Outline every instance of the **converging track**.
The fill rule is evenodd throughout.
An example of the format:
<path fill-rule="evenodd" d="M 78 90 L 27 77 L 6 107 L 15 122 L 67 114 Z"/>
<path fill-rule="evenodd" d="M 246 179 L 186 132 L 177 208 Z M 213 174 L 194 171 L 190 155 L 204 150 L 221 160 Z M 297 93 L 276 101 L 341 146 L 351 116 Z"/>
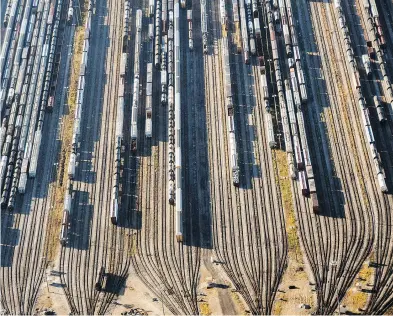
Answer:
<path fill-rule="evenodd" d="M 121 22 L 123 13 L 121 1 L 109 1 L 103 0 L 95 2 L 95 13 L 92 18 L 90 45 L 90 57 L 87 67 L 84 107 L 82 111 L 80 155 L 77 159 L 76 175 L 73 184 L 73 199 L 70 217 L 70 228 L 68 234 L 68 243 L 62 247 L 60 257 L 60 274 L 71 312 L 79 314 L 105 314 L 115 296 L 123 285 L 130 265 L 130 253 L 132 245 L 131 231 L 127 224 L 131 218 L 126 215 L 121 218 L 123 225 L 118 227 L 111 224 L 109 214 L 111 198 L 112 178 L 111 172 L 114 161 L 115 130 L 118 78 L 120 59 L 121 44 L 119 40 L 122 28 Z M 105 268 L 105 281 L 102 292 L 97 291 L 95 285 L 99 277 L 101 268 Z"/>
<path fill-rule="evenodd" d="M 57 158 L 59 141 L 62 136 L 61 125 L 59 119 L 63 110 L 62 106 L 66 82 L 69 59 L 67 53 L 73 38 L 73 28 L 65 26 L 65 17 L 63 9 L 62 21 L 60 21 L 57 45 L 61 50 L 57 51 L 58 65 L 57 87 L 53 112 L 45 115 L 45 121 L 42 132 L 44 136 L 42 142 L 41 147 L 53 149 L 49 151 L 41 150 L 37 171 L 36 179 L 28 180 L 25 194 L 18 196 L 13 213 L 2 211 L 1 218 L 1 262 L 0 273 L 1 305 L 5 314 L 32 314 L 48 263 L 47 261 L 48 245 L 46 240 L 48 232 L 48 216 L 53 204 L 52 195 L 54 189 L 52 185 L 56 171 L 54 167 Z"/>
<path fill-rule="evenodd" d="M 287 241 L 285 233 L 284 213 L 282 209 L 277 170 L 275 163 L 275 156 L 267 145 L 264 112 L 260 92 L 258 67 L 245 65 L 241 57 L 233 55 L 231 41 L 228 41 L 234 96 L 234 107 L 235 127 L 240 169 L 240 188 L 235 187 L 232 182 L 228 156 L 227 113 L 223 92 L 222 44 L 218 4 L 207 2 L 209 28 L 212 32 L 209 39 L 213 45 L 209 47 L 209 54 L 205 56 L 205 65 L 206 81 L 205 86 L 209 142 L 209 163 L 212 181 L 211 186 L 211 204 L 213 216 L 214 249 L 217 257 L 216 261 L 221 262 L 224 270 L 253 313 L 260 314 L 267 314 L 271 313 L 275 295 L 286 266 L 287 254 Z"/>

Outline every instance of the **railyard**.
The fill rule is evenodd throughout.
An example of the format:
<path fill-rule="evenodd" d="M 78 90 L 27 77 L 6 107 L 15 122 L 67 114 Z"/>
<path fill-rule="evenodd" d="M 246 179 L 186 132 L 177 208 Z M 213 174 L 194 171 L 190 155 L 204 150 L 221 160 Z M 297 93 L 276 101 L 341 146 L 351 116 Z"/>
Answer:
<path fill-rule="evenodd" d="M 393 305 L 393 168 L 393 84 L 393 3 L 389 0 L 222 0 L 218 1 L 196 0 L 10 0 L 1 2 L 1 49 L 0 64 L 1 86 L 1 312 L 8 314 L 33 314 L 40 307 L 53 307 L 57 294 L 64 302 L 61 312 L 76 314 L 101 314 L 127 311 L 129 287 L 142 283 L 150 301 L 129 301 L 146 309 L 161 302 L 162 312 L 176 314 L 241 313 L 264 314 L 279 313 L 306 314 L 305 303 L 317 314 L 350 313 L 387 314 Z M 41 303 L 46 296 L 51 303 Z"/>

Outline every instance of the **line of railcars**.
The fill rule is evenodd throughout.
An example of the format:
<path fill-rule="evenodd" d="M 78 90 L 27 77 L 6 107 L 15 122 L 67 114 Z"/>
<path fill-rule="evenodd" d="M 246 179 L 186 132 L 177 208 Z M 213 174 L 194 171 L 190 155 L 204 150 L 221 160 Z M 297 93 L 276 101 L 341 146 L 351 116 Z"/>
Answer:
<path fill-rule="evenodd" d="M 114 160 L 112 180 L 112 191 L 110 211 L 110 220 L 113 225 L 117 225 L 120 205 L 121 194 L 122 162 L 124 143 L 123 124 L 124 126 L 124 114 L 125 80 L 127 71 L 128 59 L 128 53 L 131 18 L 130 0 L 125 0 L 124 5 L 122 39 L 122 50 L 120 64 L 120 70 L 118 84 L 117 110 L 116 117 L 115 143 L 114 154 Z"/>
<path fill-rule="evenodd" d="M 192 51 L 194 49 L 193 38 L 193 32 L 192 15 L 192 10 L 190 9 L 191 10 L 187 10 L 187 14 L 188 30 L 189 30 L 188 35 L 189 50 Z"/>
<path fill-rule="evenodd" d="M 207 20 L 207 15 L 206 0 L 201 0 L 201 23 L 202 35 L 203 53 L 206 54 L 208 53 L 208 39 Z"/>
<path fill-rule="evenodd" d="M 240 12 L 240 25 L 241 31 L 242 45 L 244 61 L 248 65 L 250 61 L 250 49 L 247 30 L 247 25 L 246 12 L 243 0 L 240 0 L 240 4 L 239 8 Z"/>
<path fill-rule="evenodd" d="M 13 3 L 12 0 L 8 0 L 3 21 L 3 26 L 6 27 L 7 27 L 10 16 L 10 14 L 11 8 Z"/>
<path fill-rule="evenodd" d="M 137 147 L 138 127 L 137 129 L 138 113 L 140 98 L 140 63 L 142 47 L 142 39 L 141 35 L 142 31 L 142 10 L 136 10 L 136 26 L 135 33 L 136 31 L 135 41 L 134 64 L 134 70 L 133 93 L 132 102 L 131 125 L 131 149 L 133 153 L 136 153 Z"/>
<path fill-rule="evenodd" d="M 341 0 L 335 0 L 334 4 L 338 15 L 339 24 L 345 45 L 347 48 L 346 54 L 349 63 L 352 67 L 351 79 L 354 89 L 357 93 L 357 100 L 360 110 L 366 137 L 374 165 L 378 183 L 380 190 L 384 193 L 388 193 L 385 176 L 385 172 L 382 166 L 380 156 L 377 150 L 374 135 L 369 116 L 369 111 L 361 89 L 360 77 L 353 51 L 351 40 L 344 13 L 341 4 Z M 373 7 L 371 7 L 372 11 Z"/>
<path fill-rule="evenodd" d="M 81 63 L 79 73 L 76 97 L 76 104 L 74 116 L 73 134 L 71 144 L 71 151 L 67 171 L 68 179 L 65 194 L 63 213 L 62 224 L 60 235 L 60 242 L 63 246 L 67 243 L 68 237 L 69 220 L 72 209 L 73 181 L 75 178 L 79 145 L 79 139 L 80 135 L 82 114 L 84 101 L 84 96 L 86 84 L 86 73 L 88 69 L 89 45 L 91 30 L 91 24 L 93 9 L 92 1 L 90 0 L 84 30 L 84 36 Z"/>
<path fill-rule="evenodd" d="M 167 45 L 167 57 L 168 63 L 167 67 L 168 83 L 168 200 L 170 204 L 174 205 L 176 197 L 175 192 L 176 192 L 175 185 L 175 174 L 176 170 L 175 163 L 175 115 L 174 92 L 174 86 L 175 82 L 174 78 L 175 74 L 174 63 L 174 24 L 173 5 L 173 1 L 168 4 L 169 20 L 168 26 Z M 162 77 L 165 73 L 161 73 Z M 162 79 L 163 82 L 163 76 Z"/>
<path fill-rule="evenodd" d="M 150 37 L 150 41 L 149 43 L 151 48 L 150 51 L 151 57 L 149 57 L 149 61 L 154 57 L 159 61 L 158 68 L 164 68 L 162 63 L 166 63 L 165 56 L 162 56 L 162 42 L 164 41 L 164 37 L 161 37 L 162 18 L 163 18 L 162 11 L 163 13 L 163 8 L 161 7 L 161 1 L 157 1 L 156 12 L 155 27 L 156 34 L 155 38 Z M 148 139 L 152 137 L 153 127 L 152 121 L 153 99 L 153 63 L 148 61 L 147 65 L 146 88 L 145 117 L 145 135 Z M 167 6 L 167 3 L 162 3 L 163 5 Z M 154 49 L 154 55 L 153 52 L 153 47 Z"/>
<path fill-rule="evenodd" d="M 234 116 L 234 112 L 233 95 L 231 83 L 231 78 L 230 59 L 229 54 L 230 54 L 227 37 L 222 37 L 222 60 L 223 68 L 224 86 L 225 106 L 227 110 L 227 124 L 229 144 L 229 155 L 232 181 L 235 186 L 239 186 L 240 180 L 240 171 L 238 163 L 238 155 L 236 141 L 236 137 Z"/>
<path fill-rule="evenodd" d="M 168 27 L 167 20 L 168 22 L 168 0 L 161 0 L 162 2 L 161 19 L 161 26 L 162 36 L 167 35 Z"/>
<path fill-rule="evenodd" d="M 293 150 L 292 140 L 291 136 L 290 127 L 286 105 L 284 89 L 284 85 L 278 53 L 276 38 L 275 28 L 272 9 L 270 2 L 266 0 L 265 5 L 268 20 L 268 24 L 270 39 L 273 63 L 275 75 L 280 111 L 281 120 L 286 151 L 289 171 L 289 174 L 292 179 L 296 179 L 296 174 L 294 165 Z"/>
<path fill-rule="evenodd" d="M 10 211 L 14 209 L 18 192 L 23 194 L 26 188 L 27 176 L 35 177 L 38 163 L 39 152 L 42 136 L 46 105 L 49 101 L 49 90 L 51 86 L 51 78 L 54 72 L 53 65 L 57 46 L 58 33 L 63 7 L 63 0 L 52 1 L 24 0 L 26 1 L 13 1 L 8 13 L 6 34 L 3 44 L 1 55 L 1 114 L 2 118 L 1 135 L 1 207 Z"/>
<path fill-rule="evenodd" d="M 268 81 L 266 73 L 266 69 L 264 64 L 264 60 L 263 56 L 260 56 L 260 63 L 259 67 L 260 73 L 260 86 L 261 92 L 263 99 L 263 104 L 265 111 L 265 126 L 267 134 L 267 138 L 268 144 L 270 148 L 275 148 L 277 145 L 275 138 L 273 121 L 272 117 L 270 101 L 270 96 L 269 92 Z"/>
<path fill-rule="evenodd" d="M 237 53 L 239 53 L 240 55 L 242 48 L 242 44 L 240 30 L 240 26 L 239 7 L 238 0 L 232 0 L 232 18 L 234 25 L 234 41 L 236 45 L 237 49 Z"/>
<path fill-rule="evenodd" d="M 307 102 L 307 95 L 304 76 L 301 64 L 300 56 L 295 28 L 293 23 L 291 6 L 290 1 L 280 0 L 271 5 L 270 1 L 265 1 L 264 4 L 267 17 L 269 33 L 275 77 L 276 81 L 281 120 L 290 177 L 294 180 L 298 178 L 301 190 L 304 196 L 311 196 L 312 203 L 314 212 L 318 212 L 319 206 L 316 190 L 313 170 L 311 162 L 306 134 L 302 109 Z M 276 35 L 283 36 L 285 51 L 286 62 L 288 66 L 289 72 L 286 79 L 280 63 L 280 57 L 278 43 L 278 39 Z M 261 75 L 261 83 L 264 99 L 268 101 L 268 91 L 266 78 Z M 272 148 L 276 143 L 274 141 L 274 133 L 270 129 L 271 123 L 268 116 L 267 129 L 268 127 L 269 144 Z M 265 104 L 266 111 L 269 112 L 269 106 Z"/>
<path fill-rule="evenodd" d="M 161 54 L 161 62 L 162 60 L 161 66 L 160 77 L 161 95 L 161 99 L 160 101 L 162 105 L 167 105 L 168 101 L 168 74 L 167 76 L 168 68 L 168 37 L 169 36 L 165 35 L 162 37 Z"/>
<path fill-rule="evenodd" d="M 383 80 L 383 85 L 385 97 L 388 104 L 389 115 L 393 117 L 393 89 L 389 78 L 387 74 L 385 55 L 384 48 L 386 48 L 385 43 L 379 21 L 379 14 L 374 0 L 363 0 L 363 4 L 367 15 L 366 17 L 367 21 L 367 28 L 365 36 L 370 37 L 371 41 L 367 41 L 368 53 L 369 57 L 375 60 L 379 65 L 380 70 Z M 386 119 L 382 104 L 376 100 L 373 101 L 378 105 L 377 109 L 379 121 L 383 123 Z"/>
<path fill-rule="evenodd" d="M 145 136 L 149 138 L 153 137 L 152 136 L 152 101 L 153 103 L 152 96 L 152 86 L 153 68 L 153 64 L 148 62 L 147 67 L 146 88 L 146 96 L 145 113 L 146 117 L 145 126 Z"/>
<path fill-rule="evenodd" d="M 220 5 L 219 3 L 220 11 L 220 21 L 222 28 L 223 34 L 225 34 L 228 29 L 228 17 L 226 9 L 226 5 L 225 0 L 220 0 Z"/>
<path fill-rule="evenodd" d="M 176 238 L 179 243 L 183 240 L 182 209 L 182 167 L 181 132 L 181 75 L 180 52 L 180 7 L 178 0 L 175 0 L 174 7 L 174 62 L 175 78 L 174 93 L 175 97 L 174 101 L 175 113 L 175 157 L 176 179 L 175 177 L 176 189 L 175 195 L 176 203 L 175 207 L 176 209 L 175 225 L 176 233 Z M 182 0 L 182 4 L 185 6 L 185 0 Z"/>
<path fill-rule="evenodd" d="M 297 35 L 293 21 L 291 2 L 290 0 L 279 0 L 280 11 L 282 16 L 286 16 L 289 32 L 289 39 L 285 40 L 285 36 L 286 32 L 283 26 L 283 32 L 288 64 L 290 71 L 289 81 L 293 94 L 294 103 L 296 114 L 297 129 L 299 133 L 299 138 L 294 148 L 295 150 L 295 157 L 299 174 L 299 179 L 303 195 L 307 196 L 311 196 L 313 211 L 318 213 L 319 209 L 319 204 L 316 190 L 315 179 L 312 165 L 309 150 L 304 121 L 303 108 L 307 103 L 308 99 L 304 75 L 301 63 L 300 51 L 298 44 Z"/>
<path fill-rule="evenodd" d="M 162 14 L 161 5 L 161 1 L 157 1 L 156 5 L 155 20 L 155 27 L 154 48 L 154 64 L 157 69 L 160 69 L 161 65 L 160 55 L 162 42 L 161 41 L 161 26 L 162 20 L 161 22 Z"/>
<path fill-rule="evenodd" d="M 376 36 L 381 47 L 382 48 L 386 48 L 386 42 L 384 36 L 383 30 L 381 25 L 379 17 L 379 13 L 376 5 L 375 0 L 363 0 L 363 4 L 364 6 L 371 15 L 371 22 L 373 25 L 376 31 Z"/>
<path fill-rule="evenodd" d="M 253 19 L 253 12 L 252 7 L 251 0 L 245 0 L 245 6 L 246 20 L 249 39 L 250 49 L 250 51 L 252 55 L 256 55 L 256 42 L 254 30 Z"/>

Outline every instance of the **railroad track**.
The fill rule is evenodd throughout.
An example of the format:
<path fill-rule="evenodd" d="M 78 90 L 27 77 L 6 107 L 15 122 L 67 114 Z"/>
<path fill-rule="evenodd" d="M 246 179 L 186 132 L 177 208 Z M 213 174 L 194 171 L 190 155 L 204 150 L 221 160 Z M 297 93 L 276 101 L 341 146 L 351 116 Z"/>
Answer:
<path fill-rule="evenodd" d="M 372 243 L 372 234 L 368 233 L 372 226 L 372 215 L 370 211 L 370 205 L 372 201 L 365 186 L 361 184 L 355 175 L 359 174 L 362 179 L 363 171 L 361 164 L 356 162 L 360 158 L 358 153 L 354 159 L 355 170 L 348 172 L 346 164 L 348 154 L 344 154 L 349 143 L 354 149 L 355 143 L 355 137 L 348 126 L 343 126 L 339 119 L 342 115 L 348 119 L 352 113 L 348 113 L 344 110 L 336 109 L 336 104 L 346 104 L 347 99 L 343 87 L 332 87 L 330 82 L 325 82 L 330 90 L 339 92 L 338 100 L 334 92 L 330 94 L 333 102 L 330 106 L 332 113 L 325 116 L 328 134 L 333 135 L 333 141 L 329 142 L 329 150 L 332 154 L 334 162 L 341 162 L 332 168 L 333 173 L 331 176 L 339 176 L 341 180 L 346 180 L 343 184 L 344 197 L 340 202 L 348 199 L 347 207 L 339 207 L 331 205 L 333 216 L 344 216 L 351 219 L 350 223 L 335 218 L 327 219 L 309 215 L 308 223 L 314 223 L 310 227 L 317 227 L 317 232 L 323 229 L 327 231 L 321 236 L 336 236 L 333 244 L 326 246 L 333 249 L 325 251 L 324 256 L 317 260 L 318 254 L 313 253 L 314 246 L 307 245 L 307 236 L 304 225 L 305 220 L 299 220 L 303 246 L 305 250 L 317 283 L 319 312 L 332 312 L 337 306 L 337 301 L 342 299 L 369 251 Z M 345 55 L 335 56 L 334 52 L 329 51 L 329 45 L 332 41 L 330 33 L 325 34 L 326 44 L 318 26 L 316 29 L 319 47 L 323 47 L 321 51 L 330 52 L 330 59 L 341 60 L 345 61 Z M 317 6 L 310 5 L 309 9 L 312 16 L 320 18 L 316 24 L 322 26 L 327 30 L 332 29 L 327 24 L 326 12 L 324 8 L 325 3 Z M 327 66 L 324 56 L 321 61 L 328 74 L 326 78 L 333 78 L 344 71 L 342 67 L 338 70 L 333 62 L 333 70 Z M 319 66 L 312 57 L 308 57 L 308 62 L 312 62 L 311 69 L 318 69 Z M 347 131 L 345 144 L 338 133 L 339 130 Z M 330 268 L 327 261 L 335 260 L 340 265 Z M 313 95 L 318 99 L 322 99 L 322 93 L 314 91 Z M 345 236 L 353 236 L 354 232 L 358 239 L 354 242 L 350 237 L 345 241 Z M 348 183 L 356 183 L 358 188 L 352 188 Z M 321 263 L 325 265 L 320 272 L 318 267 Z M 341 43 L 341 38 L 336 38 L 335 41 Z M 312 41 L 308 44 L 312 52 Z M 320 87 L 314 88 L 320 91 L 324 91 Z M 337 181 L 332 181 L 337 187 Z M 364 201 L 366 207 L 362 210 Z M 349 83 L 346 88 L 351 88 Z M 326 99 L 322 102 L 329 103 Z M 336 78 L 335 82 L 341 80 Z M 361 220 L 351 220 L 357 218 Z M 330 124 L 336 127 L 332 128 Z"/>
<path fill-rule="evenodd" d="M 122 2 L 110 2 L 106 9 L 106 2 L 97 2 L 97 13 L 92 20 L 92 43 L 93 55 L 87 66 L 92 70 L 87 79 L 88 84 L 98 76 L 95 87 L 89 91 L 82 121 L 82 135 L 88 135 L 82 143 L 80 160 L 74 184 L 75 193 L 71 218 L 70 241 L 68 246 L 62 248 L 60 270 L 67 273 L 61 276 L 62 282 L 66 285 L 65 292 L 72 313 L 104 314 L 124 283 L 130 263 L 128 251 L 132 247 L 128 227 L 117 227 L 110 224 L 108 213 L 110 206 L 110 194 L 112 186 L 111 168 L 114 160 L 114 154 L 111 149 L 114 143 L 114 135 L 115 129 L 114 118 L 116 114 L 117 85 L 121 48 L 120 41 L 122 25 L 118 21 L 122 13 Z M 103 295 L 96 291 L 94 287 L 101 267 L 105 267 L 106 280 Z M 94 90 L 101 87 L 104 79 L 103 72 L 106 71 L 106 83 L 103 94 Z M 107 36 L 110 36 L 108 53 L 106 57 Z M 110 11 L 106 21 L 100 20 L 106 15 L 105 9 Z M 89 234 L 80 234 L 81 230 Z M 103 66 L 95 68 L 97 64 Z M 98 24 L 97 29 L 93 24 Z M 105 61 L 107 68 L 104 70 Z M 74 265 L 67 263 L 72 261 Z"/>
<path fill-rule="evenodd" d="M 2 266 L 2 280 L 8 280 L 1 288 L 2 305 L 6 313 L 29 314 L 33 312 L 34 308 L 47 264 L 47 255 L 46 239 L 48 231 L 40 227 L 47 227 L 48 211 L 53 202 L 52 189 L 49 185 L 54 179 L 53 169 L 43 166 L 52 166 L 57 154 L 57 140 L 56 129 L 61 109 L 57 106 L 52 114 L 46 114 L 46 121 L 43 131 L 44 135 L 53 135 L 44 140 L 42 146 L 47 146 L 54 149 L 49 152 L 41 154 L 40 159 L 44 163 L 39 165 L 38 170 L 40 176 L 32 184 L 29 180 L 29 187 L 23 197 L 18 197 L 14 214 L 2 212 L 2 232 L 9 232 L 1 238 L 4 244 L 14 244 L 16 236 L 10 230 L 13 225 L 13 232 L 20 231 L 20 238 L 18 244 L 2 252 L 2 259 L 9 263 L 8 267 Z M 64 29 L 65 20 L 60 23 L 61 33 L 57 45 L 66 38 L 70 37 L 70 31 Z M 62 89 L 63 73 L 60 69 L 60 84 L 57 90 Z M 59 97 L 57 96 L 57 105 Z"/>
<path fill-rule="evenodd" d="M 235 58 L 235 65 L 230 66 L 237 75 L 237 89 L 235 105 L 235 118 L 236 132 L 239 138 L 239 158 L 241 173 L 240 180 L 241 184 L 240 188 L 234 188 L 230 176 L 229 158 L 224 154 L 228 152 L 228 142 L 226 130 L 226 106 L 222 92 L 223 88 L 221 58 L 221 33 L 216 26 L 219 22 L 217 6 L 213 6 L 208 12 L 212 12 L 211 28 L 214 42 L 213 49 L 213 55 L 205 58 L 205 71 L 207 75 L 206 83 L 209 144 L 209 152 L 213 181 L 211 188 L 213 215 L 214 247 L 219 262 L 223 262 L 223 268 L 253 313 L 269 313 L 272 308 L 274 297 L 286 265 L 286 240 L 282 209 L 280 205 L 279 193 L 275 192 L 278 188 L 277 184 L 273 183 L 278 170 L 273 168 L 272 156 L 269 156 L 263 128 L 257 126 L 254 132 L 250 126 L 262 121 L 259 117 L 261 112 L 252 97 L 255 91 L 250 91 L 248 87 L 254 85 L 251 76 L 256 73 L 248 66 L 244 66 L 240 58 Z M 276 219 L 279 225 L 276 231 L 267 228 Z M 260 173 L 256 166 L 261 164 L 264 181 L 258 179 Z M 275 246 L 279 243 L 284 244 L 284 248 L 279 249 Z M 267 214 L 273 209 L 273 215 Z M 210 88 L 215 87 L 212 94 Z M 221 161 L 220 165 L 213 162 Z"/>
<path fill-rule="evenodd" d="M 376 264 L 373 288 L 367 308 L 368 313 L 382 313 L 388 309 L 393 303 L 393 287 L 388 285 L 392 282 L 392 276 L 387 272 L 393 264 L 391 249 L 391 241 L 392 232 L 390 223 L 392 222 L 391 212 L 392 206 L 392 196 L 379 193 L 378 196 L 380 203 L 374 210 L 377 226 L 376 224 L 375 260 Z M 393 150 L 391 136 L 391 124 L 386 124 L 382 125 L 376 120 L 373 130 L 376 131 L 377 138 L 380 142 L 382 162 L 384 164 L 387 175 L 387 180 L 393 179 L 391 169 L 392 162 L 390 157 Z M 359 23 L 354 16 L 347 13 L 350 17 L 352 22 L 350 28 L 360 24 L 363 28 L 364 32 L 367 30 L 365 18 L 367 15 L 362 4 L 357 1 L 351 1 L 347 6 L 347 12 L 350 12 L 350 8 L 356 4 L 358 9 Z M 377 95 L 381 96 L 383 91 L 382 80 L 378 71 L 374 71 L 375 80 L 369 81 L 365 80 L 367 91 L 369 96 Z M 356 47 L 359 52 L 362 44 L 357 44 Z M 384 15 L 386 18 L 386 13 L 383 9 Z M 385 25 L 390 25 L 386 22 Z M 374 110 L 371 107 L 370 111 Z"/>
<path fill-rule="evenodd" d="M 198 313 L 196 301 L 196 282 L 199 272 L 199 251 L 190 246 L 175 242 L 175 207 L 168 204 L 167 189 L 168 174 L 167 164 L 167 140 L 168 128 L 167 107 L 158 106 L 153 115 L 155 121 L 160 123 L 153 129 L 153 138 L 147 139 L 141 134 L 138 140 L 141 152 L 140 162 L 138 166 L 138 202 L 137 207 L 147 214 L 142 219 L 142 227 L 137 232 L 137 255 L 132 258 L 133 266 L 137 274 L 142 280 L 163 302 L 170 311 L 175 314 L 183 313 L 188 314 Z M 153 103 L 159 103 L 159 82 L 158 78 L 159 72 L 155 72 L 154 79 L 155 83 Z M 143 127 L 144 114 L 142 105 L 141 122 Z M 141 69 L 146 68 L 146 64 L 142 64 Z M 182 102 L 188 99 L 183 96 Z M 190 235 L 185 232 L 185 238 Z M 183 45 L 188 42 L 182 40 Z M 148 41 L 146 36 L 143 41 Z"/>
<path fill-rule="evenodd" d="M 160 186 L 162 188 L 166 180 L 166 172 L 161 169 L 157 177 L 155 170 L 162 163 L 164 146 L 159 144 L 160 139 L 158 135 L 162 137 L 165 125 L 167 120 L 164 109 L 160 108 L 153 112 L 153 120 L 160 123 L 158 129 L 154 129 L 152 140 L 145 140 L 143 133 L 139 133 L 138 138 L 138 144 L 142 152 L 141 157 L 131 156 L 129 161 L 136 166 L 134 170 L 136 174 L 137 181 L 131 183 L 131 188 L 134 184 L 135 201 L 132 201 L 137 219 L 136 223 L 136 255 L 132 257 L 132 265 L 139 277 L 162 301 L 173 313 L 180 313 L 176 306 L 177 301 L 174 302 L 162 295 L 163 288 L 168 289 L 172 287 L 166 278 L 164 266 L 161 259 L 156 260 L 152 257 L 158 257 L 163 254 L 158 251 L 158 242 L 160 239 L 164 245 L 164 238 L 155 237 L 159 230 L 159 225 L 157 216 L 158 209 L 162 210 L 166 205 L 165 197 L 157 199 Z M 140 110 L 138 123 L 143 123 L 144 113 L 143 108 L 144 100 L 142 96 L 141 102 L 142 106 Z M 142 72 L 142 83 L 144 76 L 145 63 L 143 63 L 140 68 Z M 140 6 L 147 8 L 147 1 L 145 1 Z M 160 286 L 160 279 L 164 286 L 159 292 Z M 146 211 L 146 216 L 142 217 L 142 210 Z M 154 240 L 152 249 L 149 241 Z M 146 34 L 146 28 L 143 28 L 142 34 Z M 161 157 L 161 161 L 156 162 L 157 157 Z M 146 42 L 146 36 L 143 35 L 143 41 Z M 151 201 L 156 198 L 158 203 Z M 139 226 L 139 217 L 142 218 Z M 147 46 L 145 42 L 144 46 L 145 50 Z M 156 84 L 158 78 L 154 78 Z M 161 227 L 166 227 L 162 223 Z M 145 234 L 141 234 L 143 229 Z M 153 93 L 156 97 L 157 92 Z"/>

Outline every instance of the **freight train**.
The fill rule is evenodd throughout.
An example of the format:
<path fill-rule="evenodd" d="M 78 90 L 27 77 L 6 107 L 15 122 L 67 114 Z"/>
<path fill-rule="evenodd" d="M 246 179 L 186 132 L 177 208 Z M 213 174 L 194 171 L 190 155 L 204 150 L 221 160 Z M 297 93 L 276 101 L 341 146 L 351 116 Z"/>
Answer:
<path fill-rule="evenodd" d="M 136 34 L 135 38 L 134 67 L 134 71 L 133 94 L 132 103 L 131 126 L 131 149 L 134 154 L 137 149 L 137 145 L 138 129 L 137 125 L 139 105 L 140 89 L 140 84 L 139 80 L 140 76 L 140 64 L 142 43 L 142 39 L 141 35 L 142 31 L 142 10 L 137 10 L 136 15 L 136 30 L 135 28 Z"/>
<path fill-rule="evenodd" d="M 227 113 L 227 125 L 229 137 L 229 149 L 230 165 L 232 177 L 232 181 L 235 186 L 239 186 L 240 182 L 240 171 L 238 163 L 238 154 L 237 150 L 235 129 L 234 112 L 233 95 L 231 83 L 231 74 L 229 53 L 228 41 L 228 37 L 222 37 L 222 53 L 223 58 L 222 60 L 223 66 L 225 102 Z"/>

